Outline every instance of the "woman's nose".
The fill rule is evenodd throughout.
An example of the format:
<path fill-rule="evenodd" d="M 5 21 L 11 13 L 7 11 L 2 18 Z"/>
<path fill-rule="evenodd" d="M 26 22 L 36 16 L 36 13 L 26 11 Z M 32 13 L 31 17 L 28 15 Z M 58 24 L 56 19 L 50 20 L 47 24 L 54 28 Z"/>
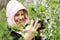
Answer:
<path fill-rule="evenodd" d="M 23 19 L 23 16 L 19 16 L 19 19 Z"/>

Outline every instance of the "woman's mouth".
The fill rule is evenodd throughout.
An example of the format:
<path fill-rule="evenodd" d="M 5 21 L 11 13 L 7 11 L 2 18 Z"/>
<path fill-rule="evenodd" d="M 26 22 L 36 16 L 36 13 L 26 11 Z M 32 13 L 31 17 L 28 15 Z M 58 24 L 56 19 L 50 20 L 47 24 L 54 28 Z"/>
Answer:
<path fill-rule="evenodd" d="M 19 23 L 24 22 L 26 22 L 26 19 L 22 20 L 18 20 Z"/>

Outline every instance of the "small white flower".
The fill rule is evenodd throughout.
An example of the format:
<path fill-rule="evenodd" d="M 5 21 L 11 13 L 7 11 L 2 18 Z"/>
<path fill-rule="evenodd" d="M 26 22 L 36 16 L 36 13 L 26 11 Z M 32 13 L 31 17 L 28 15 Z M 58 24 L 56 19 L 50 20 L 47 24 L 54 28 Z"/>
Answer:
<path fill-rule="evenodd" d="M 53 34 L 51 32 L 49 36 L 52 36 Z"/>

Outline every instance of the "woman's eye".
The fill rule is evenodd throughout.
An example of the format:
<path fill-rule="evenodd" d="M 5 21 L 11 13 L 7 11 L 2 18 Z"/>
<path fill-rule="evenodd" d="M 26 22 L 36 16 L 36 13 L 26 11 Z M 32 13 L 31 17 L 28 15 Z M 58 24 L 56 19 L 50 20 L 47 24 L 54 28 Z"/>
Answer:
<path fill-rule="evenodd" d="M 19 14 L 14 15 L 17 16 L 19 16 Z"/>
<path fill-rule="evenodd" d="M 23 15 L 25 14 L 20 14 Z"/>

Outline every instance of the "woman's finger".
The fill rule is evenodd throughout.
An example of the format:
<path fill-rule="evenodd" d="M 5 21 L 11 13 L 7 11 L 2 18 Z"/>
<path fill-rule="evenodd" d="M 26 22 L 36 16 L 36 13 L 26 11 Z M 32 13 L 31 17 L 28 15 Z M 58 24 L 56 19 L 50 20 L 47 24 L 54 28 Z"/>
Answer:
<path fill-rule="evenodd" d="M 30 27 L 33 27 L 34 22 L 35 21 L 31 20 Z"/>
<path fill-rule="evenodd" d="M 35 27 L 35 31 L 40 27 L 41 27 L 40 23 L 38 23 L 36 29 Z"/>
<path fill-rule="evenodd" d="M 34 25 L 34 28 L 36 28 L 38 24 L 38 20 L 37 20 Z"/>

